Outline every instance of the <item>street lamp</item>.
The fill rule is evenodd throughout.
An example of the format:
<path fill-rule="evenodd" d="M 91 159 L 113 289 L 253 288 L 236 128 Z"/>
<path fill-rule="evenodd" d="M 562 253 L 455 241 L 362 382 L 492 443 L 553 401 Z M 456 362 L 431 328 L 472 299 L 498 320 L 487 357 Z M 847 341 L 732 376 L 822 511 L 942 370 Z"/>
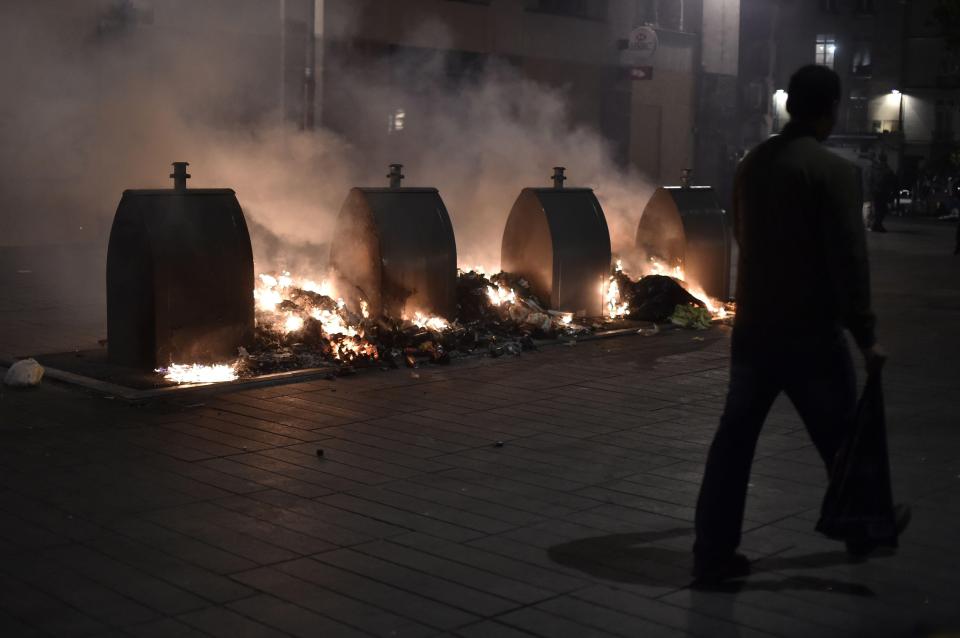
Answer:
<path fill-rule="evenodd" d="M 896 206 L 898 214 L 902 214 L 901 205 L 901 189 L 903 176 L 903 160 L 905 149 L 904 110 L 904 97 L 900 90 L 895 88 L 891 90 L 890 95 L 898 100 L 898 125 L 897 130 L 899 137 L 899 144 L 898 165 L 897 169 L 899 180 L 897 188 Z"/>
<path fill-rule="evenodd" d="M 781 127 L 780 121 L 781 119 L 781 112 L 785 107 L 788 96 L 787 92 L 782 89 L 777 89 L 774 93 L 773 97 L 774 117 L 774 128 L 777 133 Z"/>
<path fill-rule="evenodd" d="M 890 93 L 893 96 L 897 98 L 899 102 L 898 107 L 898 131 L 902 137 L 904 133 L 903 128 L 903 94 L 897 89 L 892 89 Z"/>

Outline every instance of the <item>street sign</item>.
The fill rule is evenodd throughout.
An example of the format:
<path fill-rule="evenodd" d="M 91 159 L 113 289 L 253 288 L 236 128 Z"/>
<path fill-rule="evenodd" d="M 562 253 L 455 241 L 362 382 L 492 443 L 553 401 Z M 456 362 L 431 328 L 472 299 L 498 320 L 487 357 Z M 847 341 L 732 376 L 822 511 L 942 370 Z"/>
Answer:
<path fill-rule="evenodd" d="M 657 47 L 658 43 L 657 33 L 655 29 L 649 26 L 639 26 L 632 30 L 628 39 L 627 46 L 628 50 L 642 54 L 642 57 L 649 57 L 654 53 Z"/>

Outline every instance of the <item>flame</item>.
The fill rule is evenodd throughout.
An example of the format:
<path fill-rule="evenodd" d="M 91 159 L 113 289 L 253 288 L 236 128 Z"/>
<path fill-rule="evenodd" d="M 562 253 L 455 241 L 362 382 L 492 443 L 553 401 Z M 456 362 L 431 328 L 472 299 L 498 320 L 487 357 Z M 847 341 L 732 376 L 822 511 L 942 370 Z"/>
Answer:
<path fill-rule="evenodd" d="M 449 322 L 441 317 L 424 315 L 426 314 L 418 311 L 414 313 L 414 316 L 411 322 L 418 327 L 440 332 L 449 328 Z"/>
<path fill-rule="evenodd" d="M 496 306 L 499 306 L 505 303 L 509 304 L 516 303 L 517 299 L 516 292 L 512 289 L 506 288 L 499 285 L 496 286 L 488 285 L 486 291 L 487 296 L 491 303 Z"/>
<path fill-rule="evenodd" d="M 254 295 L 256 300 L 258 325 L 267 331 L 282 336 L 298 332 L 306 326 L 309 318 L 318 322 L 321 334 L 330 342 L 331 353 L 333 357 L 342 361 L 350 361 L 362 356 L 375 358 L 379 355 L 376 346 L 365 339 L 363 326 L 350 324 L 357 319 L 347 307 L 346 301 L 341 297 L 337 297 L 334 283 L 328 279 L 319 280 L 294 276 L 286 270 L 276 275 L 263 273 L 258 275 Z M 315 306 L 313 299 L 305 299 L 301 292 L 310 292 L 328 299 Z M 369 304 L 364 300 L 360 300 L 360 309 L 363 319 L 369 318 Z M 279 309 L 285 301 L 294 302 L 291 309 Z"/>
<path fill-rule="evenodd" d="M 186 383 L 219 383 L 233 381 L 237 379 L 236 363 L 232 364 L 217 364 L 211 365 L 189 364 L 172 364 L 167 368 L 157 368 L 156 372 L 163 375 L 165 379 L 179 384 Z"/>
<path fill-rule="evenodd" d="M 334 351 L 334 356 L 339 359 L 345 361 L 351 361 L 359 357 L 364 356 L 373 359 L 378 358 L 378 351 L 376 346 L 370 342 L 361 338 L 351 337 L 346 337 L 335 344 Z"/>
<path fill-rule="evenodd" d="M 650 257 L 650 267 L 645 274 L 650 275 L 670 276 L 681 281 L 685 281 L 685 274 L 681 265 L 675 265 L 671 270 L 656 258 Z"/>
<path fill-rule="evenodd" d="M 669 276 L 679 281 L 689 294 L 702 302 L 714 319 L 722 320 L 732 316 L 735 311 L 735 305 L 731 303 L 725 303 L 706 294 L 698 284 L 688 281 L 682 265 L 675 265 L 671 270 L 656 258 L 649 258 L 650 265 L 646 274 Z"/>
<path fill-rule="evenodd" d="M 607 311 L 607 315 L 612 318 L 617 318 L 625 316 L 629 311 L 629 303 L 622 301 L 618 281 L 612 276 L 608 282 L 605 297 Z"/>
<path fill-rule="evenodd" d="M 561 316 L 561 322 L 565 325 L 569 325 L 571 324 L 573 319 L 573 315 L 569 313 L 567 313 Z"/>
<path fill-rule="evenodd" d="M 314 308 L 310 312 L 311 317 L 320 322 L 322 331 L 328 335 L 340 335 L 348 337 L 356 337 L 359 333 L 358 328 L 348 325 L 345 321 L 342 316 L 334 312 L 318 308 Z"/>
<path fill-rule="evenodd" d="M 285 319 L 283 323 L 283 329 L 285 333 L 289 333 L 298 331 L 302 329 L 305 323 L 303 318 L 288 311 L 285 316 Z"/>
<path fill-rule="evenodd" d="M 299 288 L 308 292 L 312 292 L 332 298 L 334 293 L 332 284 L 327 280 L 325 280 L 319 284 L 312 280 L 306 279 L 300 283 Z"/>

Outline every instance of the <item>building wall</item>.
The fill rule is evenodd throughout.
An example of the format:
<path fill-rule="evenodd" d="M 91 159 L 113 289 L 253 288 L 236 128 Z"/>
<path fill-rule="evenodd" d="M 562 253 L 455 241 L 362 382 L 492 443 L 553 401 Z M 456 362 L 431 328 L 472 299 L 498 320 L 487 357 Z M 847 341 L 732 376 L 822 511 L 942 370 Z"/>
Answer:
<path fill-rule="evenodd" d="M 735 78 L 739 62 L 739 0 L 654 0 L 608 0 L 605 19 L 583 19 L 531 10 L 534 0 L 491 0 L 485 3 L 450 0 L 316 0 L 322 6 L 323 26 L 318 30 L 327 56 L 317 77 L 324 77 L 323 121 L 339 131 L 357 125 L 348 121 L 352 110 L 336 103 L 342 98 L 341 84 L 335 76 L 346 54 L 355 61 L 366 54 L 370 62 L 401 50 L 440 51 L 510 60 L 527 78 L 566 90 L 574 122 L 602 132 L 620 163 L 638 169 L 656 183 L 676 183 L 682 169 L 709 163 L 702 177 L 712 183 L 719 173 L 717 130 L 727 131 L 733 124 L 706 126 L 717 111 L 701 108 L 697 101 L 700 65 L 717 78 L 710 86 L 722 85 L 722 78 Z M 658 29 L 660 46 L 651 58 L 637 61 L 623 55 L 623 47 L 633 28 L 650 22 Z M 708 96 L 708 103 L 728 95 L 727 118 L 734 122 L 735 90 L 722 87 Z M 631 79 L 630 69 L 638 65 L 653 67 L 652 80 Z M 699 127 L 708 143 L 699 150 L 696 135 Z"/>
<path fill-rule="evenodd" d="M 904 64 L 904 109 L 906 142 L 919 161 L 937 163 L 955 150 L 960 131 L 960 47 L 950 48 L 945 37 L 944 28 L 933 13 L 937 0 L 916 0 L 909 4 L 906 17 Z M 955 31 L 960 25 L 954 25 Z"/>

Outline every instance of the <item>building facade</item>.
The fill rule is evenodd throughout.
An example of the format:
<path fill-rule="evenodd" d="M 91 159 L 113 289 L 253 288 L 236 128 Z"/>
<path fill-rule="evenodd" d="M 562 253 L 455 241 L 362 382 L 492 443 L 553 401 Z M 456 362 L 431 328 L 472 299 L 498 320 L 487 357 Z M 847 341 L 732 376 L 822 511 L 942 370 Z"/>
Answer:
<path fill-rule="evenodd" d="M 303 94 L 314 91 L 313 116 L 290 115 L 291 119 L 314 120 L 357 140 L 381 128 L 380 122 L 358 122 L 350 93 L 351 76 L 390 60 L 426 59 L 442 52 L 452 83 L 484 68 L 493 61 L 512 64 L 525 78 L 564 89 L 574 124 L 595 128 L 604 135 L 618 164 L 635 169 L 655 183 L 677 183 L 683 170 L 693 168 L 703 183 L 716 183 L 729 176 L 729 148 L 735 136 L 729 134 L 736 119 L 736 77 L 738 66 L 740 0 L 404 0 L 286 0 L 287 11 L 314 22 L 315 57 L 314 88 L 303 88 Z M 411 66 L 399 62 L 387 78 L 381 73 L 377 82 L 411 83 L 404 70 Z M 417 114 L 403 111 L 403 127 L 415 130 Z M 395 116 L 399 107 L 380 115 L 380 121 Z M 635 46 L 637 37 L 647 37 L 644 47 Z M 292 82 L 297 73 L 293 68 L 288 75 Z"/>
<path fill-rule="evenodd" d="M 955 42 L 960 17 L 960 3 L 949 0 L 744 0 L 741 41 L 742 55 L 739 78 L 740 142 L 747 149 L 779 130 L 789 117 L 785 110 L 788 80 L 793 71 L 806 64 L 823 64 L 840 74 L 844 88 L 837 126 L 828 144 L 848 158 L 865 162 L 884 155 L 905 186 L 910 188 L 925 171 L 945 163 L 956 151 L 955 133 L 960 117 L 960 49 Z M 950 23 L 951 10 L 955 21 Z"/>

